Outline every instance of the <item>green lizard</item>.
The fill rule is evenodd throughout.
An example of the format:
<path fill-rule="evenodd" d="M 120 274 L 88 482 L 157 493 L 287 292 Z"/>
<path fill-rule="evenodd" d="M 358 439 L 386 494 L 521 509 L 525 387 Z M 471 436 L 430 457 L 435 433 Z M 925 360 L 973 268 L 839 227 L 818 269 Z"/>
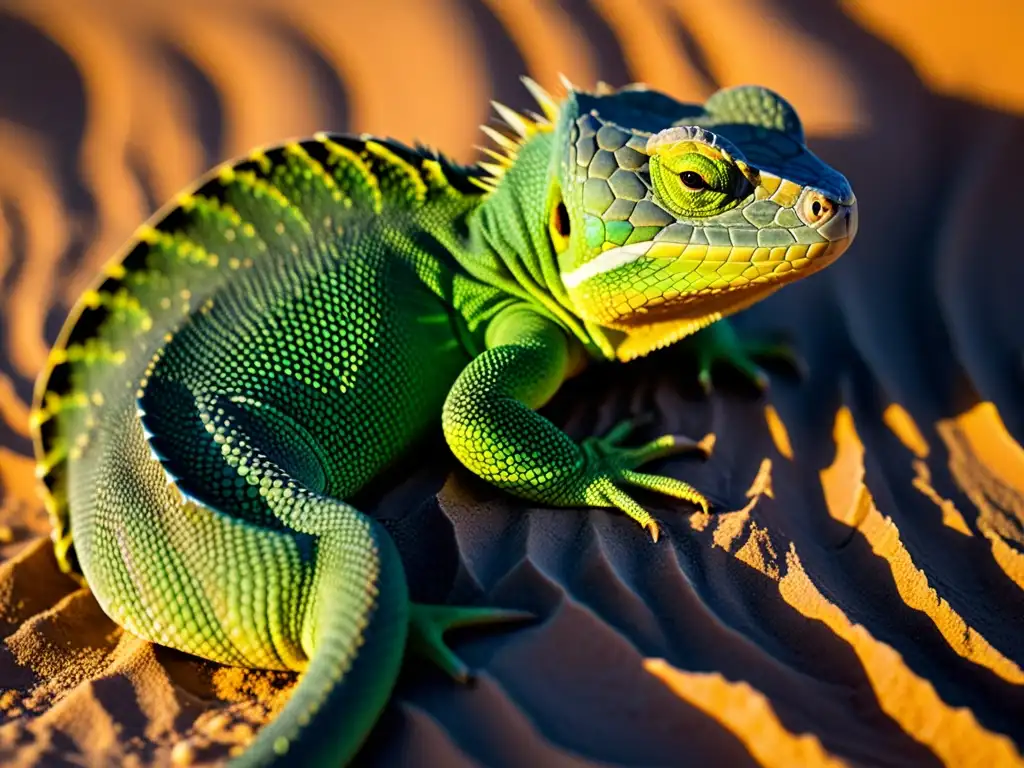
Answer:
<path fill-rule="evenodd" d="M 637 471 L 646 462 L 693 446 L 671 435 L 629 448 L 627 424 L 578 445 L 536 411 L 589 360 L 628 361 L 693 333 L 834 261 L 856 234 L 856 204 L 848 182 L 807 150 L 798 116 L 784 99 L 758 86 L 722 90 L 698 107 L 639 86 L 588 93 L 571 88 L 560 102 L 526 79 L 544 114 L 525 116 L 496 104 L 510 131 L 483 128 L 496 144 L 492 162 L 463 168 L 428 150 L 377 138 L 325 134 L 263 150 L 218 168 L 150 219 L 73 309 L 38 383 L 32 423 L 38 464 L 61 568 L 81 574 L 110 618 L 140 637 L 227 664 L 303 671 L 300 683 L 279 716 L 262 729 L 238 762 L 252 766 L 276 760 L 342 763 L 353 757 L 383 709 L 407 650 L 421 652 L 462 681 L 469 671 L 441 639 L 448 627 L 521 618 L 518 611 L 411 604 L 396 547 L 378 524 L 345 502 L 438 421 L 456 457 L 474 473 L 520 497 L 564 507 L 618 507 L 658 539 L 657 522 L 626 490 L 633 485 L 708 506 L 701 493 L 678 479 Z M 756 374 L 747 346 L 719 324 L 701 334 L 701 376 L 720 357 Z"/>

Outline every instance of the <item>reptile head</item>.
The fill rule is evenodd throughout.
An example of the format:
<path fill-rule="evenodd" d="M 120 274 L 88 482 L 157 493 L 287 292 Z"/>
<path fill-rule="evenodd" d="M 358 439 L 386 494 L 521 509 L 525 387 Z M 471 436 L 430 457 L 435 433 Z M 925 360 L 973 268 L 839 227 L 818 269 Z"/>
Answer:
<path fill-rule="evenodd" d="M 686 105 L 658 92 L 634 87 L 594 94 L 571 91 L 552 117 L 557 170 L 548 203 L 548 226 L 562 282 L 576 312 L 585 319 L 604 326 L 626 329 L 658 322 L 727 315 L 828 264 L 847 249 L 857 230 L 857 205 L 848 181 L 806 149 L 801 123 L 793 108 L 778 95 L 761 87 L 745 86 L 716 92 L 703 106 Z"/>

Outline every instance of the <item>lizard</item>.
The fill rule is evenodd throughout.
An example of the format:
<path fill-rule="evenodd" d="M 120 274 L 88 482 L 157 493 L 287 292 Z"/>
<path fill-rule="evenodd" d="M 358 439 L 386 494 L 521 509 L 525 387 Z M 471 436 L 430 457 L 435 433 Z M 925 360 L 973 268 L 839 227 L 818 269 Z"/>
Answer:
<path fill-rule="evenodd" d="M 143 224 L 74 305 L 38 379 L 30 418 L 38 473 L 60 568 L 87 584 L 110 619 L 142 638 L 224 664 L 299 671 L 299 683 L 287 703 L 237 758 L 238 765 L 351 761 L 382 712 L 407 652 L 427 657 L 460 682 L 471 672 L 442 637 L 451 627 L 523 620 L 521 610 L 412 603 L 397 549 L 381 525 L 346 501 L 439 425 L 454 456 L 473 473 L 513 495 L 554 506 L 618 508 L 658 540 L 658 522 L 627 490 L 635 486 L 710 508 L 705 496 L 682 480 L 639 470 L 657 458 L 693 449 L 694 443 L 674 434 L 630 446 L 631 422 L 576 443 L 538 411 L 566 381 L 592 363 L 627 362 L 696 334 L 702 381 L 718 359 L 755 373 L 756 340 L 739 339 L 723 319 L 835 261 L 856 235 L 858 206 L 848 180 L 809 151 L 798 114 L 783 97 L 758 85 L 721 89 L 701 104 L 688 104 L 640 84 L 587 91 L 570 85 L 559 99 L 524 77 L 540 111 L 521 113 L 496 102 L 503 129 L 485 125 L 490 160 L 463 166 L 428 148 L 368 135 L 324 133 L 263 148 L 215 168 Z"/>

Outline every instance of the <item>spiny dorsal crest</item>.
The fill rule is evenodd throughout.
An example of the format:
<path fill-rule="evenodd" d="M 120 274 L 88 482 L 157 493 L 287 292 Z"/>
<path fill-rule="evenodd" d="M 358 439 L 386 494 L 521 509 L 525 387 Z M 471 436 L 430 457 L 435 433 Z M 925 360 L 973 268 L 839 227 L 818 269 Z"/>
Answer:
<path fill-rule="evenodd" d="M 495 162 L 479 162 L 478 166 L 488 173 L 488 177 L 471 177 L 469 181 L 488 192 L 493 192 L 507 169 L 511 167 L 518 154 L 519 148 L 530 138 L 538 133 L 553 131 L 559 114 L 559 103 L 552 95 L 531 78 L 522 76 L 522 81 L 537 102 L 543 114 L 531 112 L 519 113 L 507 106 L 496 101 L 492 103 L 498 115 L 513 134 L 508 135 L 484 124 L 480 128 L 495 144 L 500 151 L 485 147 L 477 147 Z M 563 83 L 569 91 L 576 90 L 563 76 Z"/>

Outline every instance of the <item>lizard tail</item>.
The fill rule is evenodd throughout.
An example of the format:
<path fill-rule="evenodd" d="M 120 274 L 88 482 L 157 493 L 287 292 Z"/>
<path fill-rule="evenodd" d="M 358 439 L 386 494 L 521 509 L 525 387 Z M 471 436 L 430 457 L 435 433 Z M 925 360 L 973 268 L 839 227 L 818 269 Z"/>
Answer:
<path fill-rule="evenodd" d="M 348 506 L 338 530 L 320 537 L 317 543 L 317 574 L 302 632 L 311 659 L 288 702 L 275 719 L 263 727 L 243 754 L 231 764 L 235 768 L 272 765 L 346 765 L 353 759 L 380 716 L 398 677 L 408 635 L 410 608 L 403 569 L 391 538 L 375 523 Z M 360 528 L 370 533 L 377 552 L 365 551 Z"/>

